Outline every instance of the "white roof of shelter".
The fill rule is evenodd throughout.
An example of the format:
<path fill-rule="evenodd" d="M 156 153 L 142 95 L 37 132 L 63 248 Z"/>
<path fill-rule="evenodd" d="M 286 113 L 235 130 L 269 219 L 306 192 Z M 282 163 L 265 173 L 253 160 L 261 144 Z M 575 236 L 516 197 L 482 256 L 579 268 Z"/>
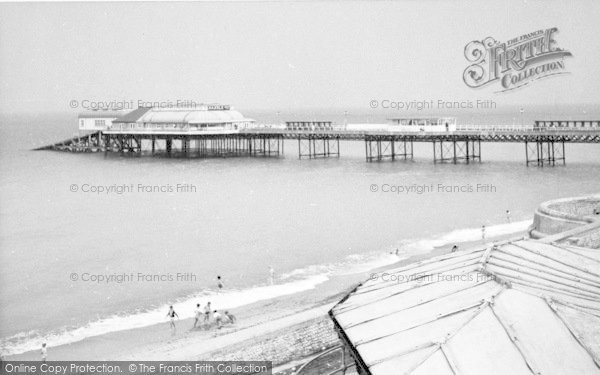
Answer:
<path fill-rule="evenodd" d="M 208 110 L 204 108 L 158 108 L 154 107 L 149 110 L 140 117 L 136 122 L 153 123 L 188 123 L 192 124 L 199 123 L 205 124 L 214 123 L 247 122 L 251 122 L 255 120 L 246 118 L 239 112 L 233 109 L 219 110 Z"/>
<path fill-rule="evenodd" d="M 97 118 L 118 118 L 124 115 L 124 112 L 120 111 L 92 111 L 88 112 L 80 113 L 78 116 L 79 119 L 90 118 L 92 119 Z"/>
<path fill-rule="evenodd" d="M 364 369 L 372 374 L 437 374 L 600 374 L 600 252 L 582 248 L 543 243 L 531 240 L 501 243 L 492 248 L 453 253 L 381 273 L 377 279 L 370 279 L 359 286 L 329 312 L 333 320 Z"/>

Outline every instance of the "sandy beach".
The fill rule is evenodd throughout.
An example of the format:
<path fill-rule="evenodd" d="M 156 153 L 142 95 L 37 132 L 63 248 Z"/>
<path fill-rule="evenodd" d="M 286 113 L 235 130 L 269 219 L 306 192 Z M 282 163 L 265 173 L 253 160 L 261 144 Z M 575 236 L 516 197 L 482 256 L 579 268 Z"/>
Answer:
<path fill-rule="evenodd" d="M 322 350 L 336 345 L 338 340 L 327 314 L 330 308 L 359 283 L 367 278 L 369 274 L 449 253 L 452 246 L 445 245 L 431 251 L 406 257 L 391 265 L 359 273 L 334 277 L 312 290 L 247 305 L 230 311 L 238 318 L 237 322 L 218 329 L 213 323 L 193 330 L 193 319 L 183 319 L 176 321 L 177 330 L 173 335 L 166 320 L 153 326 L 117 332 L 89 338 L 72 344 L 49 348 L 48 360 L 149 360 L 157 357 L 166 360 L 222 360 L 237 359 L 273 361 L 276 370 L 301 361 Z M 474 247 L 484 246 L 490 242 L 523 237 L 526 233 L 518 232 L 478 241 L 458 243 L 459 251 Z M 39 351 L 32 351 L 7 357 L 6 360 L 39 360 Z"/>

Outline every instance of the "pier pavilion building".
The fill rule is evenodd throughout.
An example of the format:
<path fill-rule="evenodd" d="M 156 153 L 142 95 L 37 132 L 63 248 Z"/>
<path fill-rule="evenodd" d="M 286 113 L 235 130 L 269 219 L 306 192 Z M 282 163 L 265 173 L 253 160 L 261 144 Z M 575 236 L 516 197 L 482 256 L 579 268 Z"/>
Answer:
<path fill-rule="evenodd" d="M 121 133 L 170 134 L 174 133 L 189 134 L 230 134 L 254 126 L 255 120 L 247 118 L 238 111 L 228 105 L 214 104 L 202 104 L 193 106 L 179 107 L 141 107 L 114 120 L 107 126 L 106 133 Z"/>

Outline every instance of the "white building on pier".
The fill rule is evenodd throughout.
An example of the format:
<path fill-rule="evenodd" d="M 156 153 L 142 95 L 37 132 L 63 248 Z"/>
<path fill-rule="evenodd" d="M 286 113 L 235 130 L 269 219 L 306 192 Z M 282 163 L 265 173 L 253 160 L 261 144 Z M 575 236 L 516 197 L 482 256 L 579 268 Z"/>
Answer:
<path fill-rule="evenodd" d="M 231 134 L 236 133 L 243 129 L 254 126 L 255 120 L 247 118 L 238 111 L 228 105 L 214 104 L 203 104 L 190 107 L 141 107 L 124 115 L 112 121 L 104 133 L 111 134 L 117 133 L 138 134 Z"/>
<path fill-rule="evenodd" d="M 82 113 L 78 115 L 78 125 L 79 131 L 84 132 L 91 132 L 102 131 L 106 130 L 111 126 L 113 121 L 120 117 L 124 115 L 124 112 L 114 111 L 99 111 L 93 111 Z"/>

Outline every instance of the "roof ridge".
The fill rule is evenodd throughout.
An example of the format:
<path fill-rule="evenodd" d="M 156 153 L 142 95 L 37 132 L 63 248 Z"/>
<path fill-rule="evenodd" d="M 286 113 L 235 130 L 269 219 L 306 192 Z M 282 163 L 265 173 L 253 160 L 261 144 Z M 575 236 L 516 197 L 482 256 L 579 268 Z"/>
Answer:
<path fill-rule="evenodd" d="M 581 340 L 575 332 L 567 320 L 563 318 L 556 307 L 551 299 L 543 299 L 546 303 L 550 308 L 550 309 L 569 331 L 573 337 L 579 344 L 592 358 L 596 365 L 600 368 L 600 357 L 596 355 L 592 349 L 584 343 Z"/>
<path fill-rule="evenodd" d="M 404 311 L 412 309 L 416 307 L 421 306 L 436 300 L 443 298 L 448 297 L 466 290 L 473 288 L 492 282 L 488 280 L 487 281 L 479 282 L 479 281 L 474 284 L 467 287 L 456 290 L 437 296 L 431 298 L 420 302 L 416 304 L 401 308 L 402 309 L 388 311 L 388 313 L 376 317 L 352 324 L 348 324 L 345 328 L 348 329 L 378 319 Z"/>

